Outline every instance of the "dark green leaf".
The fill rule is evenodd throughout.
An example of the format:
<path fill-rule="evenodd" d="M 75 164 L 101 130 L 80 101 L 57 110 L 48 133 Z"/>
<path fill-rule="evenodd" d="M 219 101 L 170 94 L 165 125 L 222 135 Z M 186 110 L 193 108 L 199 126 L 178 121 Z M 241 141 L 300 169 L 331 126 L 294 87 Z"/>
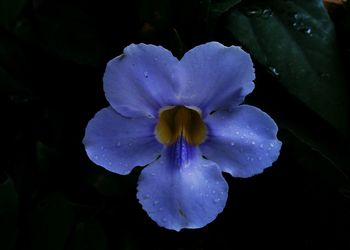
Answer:
<path fill-rule="evenodd" d="M 257 4 L 244 2 L 229 12 L 227 26 L 234 39 L 239 41 L 252 55 L 257 61 L 263 65 L 286 87 L 289 92 L 297 97 L 331 124 L 345 134 L 347 126 L 347 104 L 344 75 L 338 53 L 333 25 L 325 9 L 321 0 L 299 1 L 282 1 L 272 0 Z"/>
<path fill-rule="evenodd" d="M 0 26 L 4 27 L 8 29 L 11 29 L 16 20 L 23 9 L 28 2 L 28 0 L 0 0 Z"/>
<path fill-rule="evenodd" d="M 4 182 L 0 179 L 0 234 L 0 247 L 5 250 L 13 248 L 17 233 L 17 226 L 18 204 L 18 198 L 13 181 L 8 177 Z"/>
<path fill-rule="evenodd" d="M 219 16 L 226 12 L 231 8 L 241 2 L 241 0 L 221 0 L 217 1 L 211 1 L 210 11 L 212 15 L 217 16 Z"/>
<path fill-rule="evenodd" d="M 42 171 L 46 172 L 50 170 L 55 170 L 53 169 L 49 169 L 56 165 L 59 161 L 59 153 L 55 150 L 45 144 L 41 141 L 38 141 L 36 144 L 37 162 L 39 167 Z"/>
<path fill-rule="evenodd" d="M 302 130 L 288 128 L 287 130 L 281 130 L 280 136 L 282 133 L 282 138 L 290 147 L 288 149 L 290 154 L 299 164 L 303 166 L 306 171 L 310 173 L 310 175 L 340 191 L 345 190 L 349 190 L 350 186 L 350 179 L 346 172 L 348 166 L 345 163 L 342 158 L 335 158 L 338 156 L 328 148 L 331 146 L 324 145 L 315 139 L 305 134 Z"/>
<path fill-rule="evenodd" d="M 74 222 L 74 217 L 73 210 L 69 202 L 65 199 L 63 195 L 58 193 L 56 193 L 51 195 L 46 199 L 40 202 L 33 212 L 32 220 L 31 237 L 31 242 L 32 248 L 30 249 L 45 250 L 49 249 L 52 250 L 63 250 Z"/>
<path fill-rule="evenodd" d="M 108 249 L 107 244 L 107 240 L 103 229 L 100 224 L 97 221 L 93 220 L 89 220 L 91 221 L 84 222 L 77 224 L 75 231 L 73 234 L 72 242 L 70 247 L 67 249 L 76 250 L 106 250 Z"/>

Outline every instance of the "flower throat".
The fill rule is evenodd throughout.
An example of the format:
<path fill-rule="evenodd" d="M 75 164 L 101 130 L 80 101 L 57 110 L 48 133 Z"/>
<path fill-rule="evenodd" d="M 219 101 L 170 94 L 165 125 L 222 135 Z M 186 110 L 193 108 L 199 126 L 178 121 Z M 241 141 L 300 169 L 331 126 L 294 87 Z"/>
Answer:
<path fill-rule="evenodd" d="M 181 136 L 185 139 L 188 144 L 193 145 L 198 145 L 204 142 L 206 137 L 207 129 L 204 123 L 201 118 L 200 114 L 195 110 L 188 108 L 184 106 L 176 106 L 161 110 L 158 123 L 155 130 L 156 136 L 160 143 L 167 145 L 171 145 L 175 143 Z"/>

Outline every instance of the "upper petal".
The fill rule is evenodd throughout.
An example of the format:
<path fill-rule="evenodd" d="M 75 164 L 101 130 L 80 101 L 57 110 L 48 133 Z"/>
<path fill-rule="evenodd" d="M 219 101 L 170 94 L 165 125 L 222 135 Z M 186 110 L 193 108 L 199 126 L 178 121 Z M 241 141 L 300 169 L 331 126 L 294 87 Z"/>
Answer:
<path fill-rule="evenodd" d="M 193 148 L 189 154 L 183 154 L 184 152 L 174 155 L 174 149 L 168 148 L 163 153 L 161 158 L 144 168 L 139 179 L 137 197 L 143 208 L 154 221 L 160 226 L 178 231 L 184 228 L 200 228 L 213 221 L 225 206 L 227 198 L 228 186 L 222 175 L 220 170 L 215 163 L 202 158 L 198 148 Z M 179 161 L 178 156 L 182 154 L 184 159 Z"/>
<path fill-rule="evenodd" d="M 163 146 L 157 142 L 154 135 L 155 119 L 146 118 L 126 118 L 117 113 L 113 108 L 108 107 L 99 111 L 89 122 L 86 128 L 85 135 L 83 142 L 87 153 L 90 159 L 95 163 L 105 168 L 110 171 L 120 174 L 127 174 L 136 166 L 142 166 L 148 164 L 159 156 Z"/>
<path fill-rule="evenodd" d="M 123 54 L 109 61 L 104 76 L 104 89 L 106 97 L 113 108 L 124 116 L 131 117 L 142 116 L 155 117 L 161 107 L 166 106 L 173 105 L 175 93 L 178 86 L 177 73 L 179 61 L 167 50 L 160 46 L 140 44 L 132 44 L 125 48 Z"/>
<path fill-rule="evenodd" d="M 188 51 L 180 61 L 182 73 L 183 72 L 180 92 L 179 96 L 185 105 L 196 106 L 200 108 L 204 111 L 204 115 L 216 110 L 223 109 L 229 109 L 238 105 L 244 100 L 244 97 L 252 91 L 254 87 L 253 81 L 255 77 L 253 65 L 250 56 L 239 47 L 235 46 L 227 47 L 217 42 L 209 42 L 209 43 L 198 46 Z"/>
<path fill-rule="evenodd" d="M 256 107 L 245 105 L 241 105 L 230 112 L 220 111 L 208 116 L 205 121 L 208 127 L 208 137 L 205 143 L 200 146 L 203 153 L 207 158 L 216 162 L 223 171 L 237 177 L 248 177 L 262 172 L 267 167 L 271 166 L 274 161 L 278 158 L 282 143 L 277 138 L 277 127 L 274 121 L 265 113 Z"/>

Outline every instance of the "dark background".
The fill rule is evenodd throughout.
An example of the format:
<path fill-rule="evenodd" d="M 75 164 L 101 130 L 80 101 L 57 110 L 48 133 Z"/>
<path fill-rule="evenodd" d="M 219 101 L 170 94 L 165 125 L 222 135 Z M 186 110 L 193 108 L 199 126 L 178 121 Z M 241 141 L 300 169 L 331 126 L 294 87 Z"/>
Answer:
<path fill-rule="evenodd" d="M 350 180 L 348 117 L 349 49 L 349 2 L 335 1 L 326 5 L 320 0 L 299 1 L 195 0 L 140 0 L 136 1 L 78 0 L 0 0 L 0 111 L 1 122 L 0 203 L 0 249 L 32 249 L 36 250 L 85 249 L 249 249 L 253 247 L 287 249 L 350 249 Z M 247 97 L 246 103 L 258 106 L 272 116 L 279 126 L 279 138 L 283 143 L 279 159 L 262 174 L 244 180 L 225 175 L 230 187 L 228 201 L 225 209 L 214 222 L 203 228 L 194 230 L 171 231 L 158 227 L 142 209 L 136 198 L 136 185 L 140 168 L 136 168 L 130 176 L 121 176 L 108 172 L 92 163 L 87 157 L 81 143 L 86 125 L 96 112 L 107 105 L 102 88 L 102 78 L 107 61 L 122 53 L 123 48 L 132 43 L 151 43 L 164 46 L 180 58 L 188 50 L 195 46 L 213 40 L 229 45 L 240 45 L 252 55 L 256 70 L 255 91 Z"/>

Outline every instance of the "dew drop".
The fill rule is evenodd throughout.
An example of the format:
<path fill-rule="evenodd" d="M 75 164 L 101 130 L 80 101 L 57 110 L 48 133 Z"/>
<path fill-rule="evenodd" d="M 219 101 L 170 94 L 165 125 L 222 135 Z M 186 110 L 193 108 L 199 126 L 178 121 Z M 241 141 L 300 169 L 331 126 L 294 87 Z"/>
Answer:
<path fill-rule="evenodd" d="M 232 145 L 230 146 L 235 146 L 235 143 L 233 142 L 229 143 Z"/>
<path fill-rule="evenodd" d="M 153 205 L 158 205 L 159 203 L 158 199 L 157 201 L 156 199 L 153 203 Z"/>
<path fill-rule="evenodd" d="M 273 149 L 274 145 L 273 143 L 272 143 L 269 144 Z"/>
<path fill-rule="evenodd" d="M 268 68 L 269 72 L 274 76 L 276 77 L 279 76 L 279 73 L 276 68 L 275 68 L 271 66 L 269 67 Z"/>
<path fill-rule="evenodd" d="M 256 144 L 255 141 L 252 141 L 251 144 L 254 145 Z"/>
<path fill-rule="evenodd" d="M 238 135 L 240 134 L 239 131 L 236 131 L 235 134 Z"/>
<path fill-rule="evenodd" d="M 111 166 L 112 164 L 112 162 L 108 162 L 108 165 Z"/>
<path fill-rule="evenodd" d="M 269 8 L 265 9 L 262 11 L 261 17 L 265 18 L 269 18 L 272 14 L 272 10 Z"/>
<path fill-rule="evenodd" d="M 221 199 L 220 198 L 216 198 L 215 200 L 214 198 L 214 203 L 217 203 L 221 201 Z"/>
<path fill-rule="evenodd" d="M 248 16 L 250 16 L 259 15 L 260 11 L 259 9 L 246 9 L 244 13 Z"/>
<path fill-rule="evenodd" d="M 144 77 L 146 78 L 150 77 L 148 75 L 148 72 L 146 70 L 144 73 Z"/>

